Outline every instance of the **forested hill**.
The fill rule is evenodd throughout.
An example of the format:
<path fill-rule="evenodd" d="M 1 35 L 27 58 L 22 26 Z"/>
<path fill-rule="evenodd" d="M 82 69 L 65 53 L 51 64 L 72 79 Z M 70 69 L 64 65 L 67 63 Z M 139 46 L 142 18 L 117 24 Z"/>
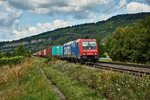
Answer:
<path fill-rule="evenodd" d="M 121 27 L 127 26 L 129 27 L 132 25 L 137 25 L 138 21 L 145 18 L 146 16 L 150 16 L 150 12 L 148 13 L 128 14 L 119 15 L 109 18 L 108 20 L 96 22 L 97 23 L 87 23 L 79 25 L 72 26 L 70 27 L 62 28 L 51 31 L 45 32 L 38 35 L 33 36 L 24 38 L 22 39 L 10 42 L 0 42 L 0 51 L 11 51 L 19 45 L 25 45 L 25 47 L 29 50 L 33 51 L 37 51 L 43 48 L 45 48 L 49 46 L 50 45 L 60 45 L 66 42 L 77 39 L 78 38 L 83 38 L 87 37 L 92 38 L 100 38 L 102 39 L 106 37 L 107 35 L 112 33 L 116 28 Z"/>

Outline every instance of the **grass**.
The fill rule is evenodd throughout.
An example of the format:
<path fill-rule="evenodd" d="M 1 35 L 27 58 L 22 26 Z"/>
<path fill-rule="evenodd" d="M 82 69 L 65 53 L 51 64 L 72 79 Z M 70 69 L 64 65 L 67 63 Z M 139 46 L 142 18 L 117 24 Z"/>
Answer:
<path fill-rule="evenodd" d="M 38 66 L 35 61 L 36 60 L 28 59 L 21 64 L 14 66 L 11 68 L 7 67 L 9 66 L 4 66 L 0 68 L 0 96 L 1 100 L 36 100 L 59 100 L 59 98 L 53 91 L 51 87 L 50 87 L 48 82 L 41 73 Z"/>
<path fill-rule="evenodd" d="M 50 79 L 58 86 L 65 95 L 67 99 L 68 100 L 101 100 L 105 98 L 103 97 L 98 94 L 99 93 L 85 86 L 81 85 L 78 81 L 74 80 L 71 78 L 56 70 L 50 67 L 45 67 L 44 70 L 46 74 L 49 78 Z"/>
<path fill-rule="evenodd" d="M 101 100 L 105 99 L 104 97 L 99 94 L 99 93 L 92 89 L 91 89 L 88 87 L 79 83 L 78 81 L 71 78 L 67 76 L 61 72 L 57 70 L 52 68 L 52 66 L 51 68 L 52 64 L 50 65 L 49 65 L 44 62 L 47 62 L 47 60 L 39 59 L 38 63 L 37 63 L 44 71 L 46 75 L 52 82 L 54 84 L 60 89 L 65 96 L 67 100 Z M 58 62 L 55 60 L 52 61 L 53 65 L 54 64 Z"/>
<path fill-rule="evenodd" d="M 142 65 L 150 65 L 150 62 L 144 63 L 146 64 L 139 63 L 127 62 L 114 61 L 110 58 L 99 58 L 99 61 L 105 62 L 109 62 L 120 63 L 128 64 L 132 64 L 139 65 L 137 64 Z"/>
<path fill-rule="evenodd" d="M 110 58 L 100 58 L 99 61 L 108 62 L 112 62 L 112 59 Z"/>
<path fill-rule="evenodd" d="M 100 100 L 104 99 L 123 100 L 149 100 L 150 98 L 150 81 L 149 77 L 145 76 L 141 77 L 137 77 L 131 76 L 127 74 L 123 74 L 116 72 L 97 70 L 99 69 L 88 68 L 85 66 L 78 64 L 73 64 L 61 61 L 53 60 L 48 60 L 37 58 L 27 58 L 29 59 L 24 59 L 21 64 L 14 65 L 11 67 L 7 66 L 7 65 L 0 67 L 0 96 L 1 100 L 56 100 L 60 100 L 60 97 L 54 92 L 52 87 L 49 83 L 45 75 L 51 80 L 53 84 L 55 84 L 61 91 L 65 96 L 67 100 Z M 45 74 L 44 76 L 40 69 L 44 70 Z"/>
<path fill-rule="evenodd" d="M 108 71 L 104 71 L 96 69 L 88 68 L 84 66 L 77 64 L 78 65 L 66 63 L 68 62 L 57 61 L 55 64 L 50 64 L 52 65 L 51 67 L 59 71 L 65 75 L 74 79 L 75 80 L 76 80 L 81 84 L 87 85 L 89 87 L 96 90 L 97 91 L 104 96 L 109 99 L 121 99 L 126 100 L 130 99 L 137 100 L 149 100 L 150 98 L 150 94 L 149 96 L 150 90 L 150 80 L 148 76 L 138 77 L 131 76 L 126 73 L 127 74 L 123 74 L 116 72 Z"/>

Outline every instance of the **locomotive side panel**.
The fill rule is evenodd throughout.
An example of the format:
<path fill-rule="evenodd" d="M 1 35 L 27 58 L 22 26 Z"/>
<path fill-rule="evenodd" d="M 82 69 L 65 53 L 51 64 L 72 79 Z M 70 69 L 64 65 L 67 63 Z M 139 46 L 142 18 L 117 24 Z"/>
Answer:
<path fill-rule="evenodd" d="M 71 57 L 75 58 L 79 58 L 80 54 L 79 51 L 79 47 L 78 43 L 79 42 L 73 41 L 70 46 L 71 48 Z"/>

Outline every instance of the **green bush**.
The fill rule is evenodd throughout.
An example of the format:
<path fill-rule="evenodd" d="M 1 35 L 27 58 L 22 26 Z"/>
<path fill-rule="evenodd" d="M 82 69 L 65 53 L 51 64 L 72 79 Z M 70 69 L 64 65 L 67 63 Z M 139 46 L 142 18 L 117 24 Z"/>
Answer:
<path fill-rule="evenodd" d="M 108 52 L 109 50 L 110 57 L 115 61 L 127 62 L 142 63 L 150 63 L 150 41 L 149 43 L 150 37 L 150 17 L 148 17 L 143 20 L 137 25 L 126 27 L 121 28 L 117 28 L 113 33 L 111 37 L 107 39 L 106 46 Z"/>
<path fill-rule="evenodd" d="M 25 48 L 24 45 L 20 45 L 14 50 L 13 54 L 14 56 L 18 56 L 31 57 L 31 52 L 27 51 L 29 50 Z"/>
<path fill-rule="evenodd" d="M 22 61 L 24 57 L 22 56 L 14 56 L 16 57 L 12 57 L 8 58 L 9 57 L 0 58 L 0 65 L 15 65 L 21 63 L 21 61 Z"/>

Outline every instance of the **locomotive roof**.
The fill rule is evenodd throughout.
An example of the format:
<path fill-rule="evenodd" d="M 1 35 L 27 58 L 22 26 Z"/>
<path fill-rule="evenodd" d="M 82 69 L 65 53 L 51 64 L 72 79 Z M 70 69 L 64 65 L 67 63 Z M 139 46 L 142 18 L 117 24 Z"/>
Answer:
<path fill-rule="evenodd" d="M 96 39 L 76 39 L 78 40 L 71 41 L 64 44 L 63 46 L 72 44 L 74 42 L 78 42 L 83 40 L 84 41 L 96 41 Z"/>

